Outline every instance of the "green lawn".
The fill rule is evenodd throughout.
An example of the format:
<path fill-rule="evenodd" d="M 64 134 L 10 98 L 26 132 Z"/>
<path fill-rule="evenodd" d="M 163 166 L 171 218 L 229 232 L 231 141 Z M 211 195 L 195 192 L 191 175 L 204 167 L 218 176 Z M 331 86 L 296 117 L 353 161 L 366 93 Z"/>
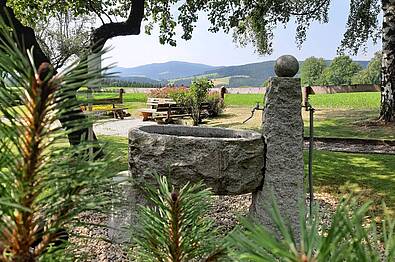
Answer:
<path fill-rule="evenodd" d="M 320 109 L 334 108 L 351 109 L 378 109 L 380 105 L 380 92 L 362 92 L 360 93 L 351 93 L 329 94 L 322 94 L 314 95 L 310 96 L 310 101 L 313 107 Z M 225 99 L 225 104 L 229 106 L 243 106 L 252 107 L 258 102 L 263 103 L 263 94 L 226 94 Z"/>
<path fill-rule="evenodd" d="M 378 110 L 380 107 L 380 92 L 361 92 L 359 93 L 350 93 L 328 94 L 324 94 L 314 95 L 310 96 L 310 102 L 312 106 L 319 109 L 324 108 L 329 108 L 333 109 L 337 108 L 344 109 L 369 109 Z"/>
<path fill-rule="evenodd" d="M 310 102 L 316 110 L 315 116 L 315 136 L 328 137 L 357 138 L 382 139 L 395 139 L 395 124 L 389 124 L 385 125 L 378 120 L 380 104 L 380 93 L 376 92 L 368 92 L 364 93 L 353 93 L 327 94 L 311 95 Z M 223 119 L 225 127 L 230 127 L 229 122 L 237 128 L 243 128 L 243 126 L 248 126 L 248 128 L 259 129 L 260 125 L 260 121 L 255 121 L 254 126 L 251 125 L 255 119 L 251 120 L 246 124 L 242 124 L 233 112 L 245 108 L 246 113 L 242 112 L 245 118 L 250 110 L 254 107 L 255 103 L 260 101 L 262 105 L 263 95 L 259 94 L 226 94 L 225 102 L 229 109 L 229 114 Z M 305 124 L 305 135 L 309 134 L 308 126 L 309 122 L 308 114 L 304 111 L 303 115 Z M 215 121 L 220 123 L 216 126 L 221 126 L 221 117 Z M 233 118 L 228 117 L 233 114 Z"/>
<path fill-rule="evenodd" d="M 106 153 L 110 154 L 112 160 L 113 159 L 118 159 L 114 162 L 118 164 L 112 165 L 108 167 L 108 172 L 119 173 L 117 172 L 128 170 L 128 140 L 126 137 L 112 136 L 99 136 L 98 138 L 100 142 L 104 144 L 104 149 Z"/>
<path fill-rule="evenodd" d="M 138 102 L 146 102 L 147 98 L 147 95 L 143 93 L 126 93 L 123 95 L 124 101 L 125 103 Z M 118 93 L 94 93 L 93 95 L 94 99 L 114 98 L 120 97 Z M 78 98 L 82 100 L 87 97 L 83 94 L 80 94 L 79 93 Z"/>
<path fill-rule="evenodd" d="M 364 93 L 353 93 L 329 94 L 311 95 L 311 103 L 315 108 L 320 109 L 373 109 L 377 110 L 380 105 L 380 93 L 376 92 L 368 92 Z M 253 107 L 258 102 L 263 103 L 263 94 L 226 94 L 225 99 L 225 104 L 228 106 L 238 106 Z M 142 103 L 146 102 L 147 95 L 143 93 L 126 93 L 124 96 L 124 102 L 129 103 L 138 102 Z M 118 93 L 96 93 L 93 97 L 98 99 L 103 98 L 117 97 Z"/>
<path fill-rule="evenodd" d="M 225 97 L 225 102 L 226 106 L 237 106 L 250 107 L 252 108 L 258 101 L 262 106 L 263 102 L 263 94 L 226 94 Z"/>
<path fill-rule="evenodd" d="M 368 109 L 353 110 L 351 109 L 318 109 L 314 115 L 314 136 L 321 137 L 357 138 L 372 139 L 395 139 L 395 124 L 386 124 L 378 120 L 379 113 L 378 110 Z M 309 135 L 309 118 L 307 113 L 304 113 L 305 135 Z"/>
<path fill-rule="evenodd" d="M 315 151 L 314 156 L 313 169 L 314 185 L 316 190 L 320 192 L 326 192 L 336 196 L 340 196 L 346 193 L 352 193 L 360 195 L 363 201 L 372 200 L 376 208 L 380 206 L 383 200 L 395 213 L 395 155 L 361 154 L 343 153 L 324 151 Z M 305 160 L 306 174 L 307 172 L 307 153 L 305 153 Z"/>
<path fill-rule="evenodd" d="M 365 93 L 320 94 L 311 96 L 311 104 L 316 108 L 315 119 L 315 136 L 326 137 L 360 138 L 379 139 L 395 139 L 395 124 L 384 125 L 377 121 L 380 101 L 380 93 L 376 92 L 367 92 Z M 215 126 L 219 126 L 239 128 L 251 128 L 256 130 L 260 128 L 260 118 L 258 112 L 257 116 L 246 124 L 242 124 L 242 121 L 247 118 L 250 114 L 251 109 L 255 106 L 256 102 L 261 102 L 262 106 L 263 94 L 226 94 L 225 101 L 230 113 L 216 119 L 213 122 Z M 146 94 L 140 93 L 126 93 L 124 96 L 124 106 L 134 118 L 139 116 L 138 109 L 146 107 L 145 103 L 147 98 Z M 95 98 L 101 98 L 116 97 L 117 93 L 99 93 L 94 95 Z M 304 112 L 305 130 L 305 135 L 309 135 L 308 128 L 308 114 Z M 102 110 L 103 105 L 97 108 Z M 252 122 L 258 118 L 259 121 Z"/>

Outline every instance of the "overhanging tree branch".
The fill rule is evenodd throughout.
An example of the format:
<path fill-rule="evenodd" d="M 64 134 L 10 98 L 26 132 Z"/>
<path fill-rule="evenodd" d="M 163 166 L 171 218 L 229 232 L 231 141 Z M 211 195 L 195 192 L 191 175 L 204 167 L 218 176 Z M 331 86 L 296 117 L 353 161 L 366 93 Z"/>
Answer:
<path fill-rule="evenodd" d="M 331 1 L 329 0 L 325 0 L 318 4 L 317 6 L 313 7 L 313 9 L 307 10 L 303 12 L 290 12 L 291 15 L 300 16 L 313 15 L 317 13 L 319 11 L 326 5 Z"/>
<path fill-rule="evenodd" d="M 2 17 L 6 25 L 12 28 L 16 31 L 16 35 L 18 39 L 19 44 L 25 49 L 24 52 L 34 46 L 33 53 L 33 57 L 37 68 L 44 62 L 51 62 L 48 58 L 44 53 L 40 47 L 38 43 L 34 32 L 32 28 L 23 25 L 16 17 L 14 11 L 10 8 L 6 6 L 6 0 L 0 0 L 0 17 Z"/>
<path fill-rule="evenodd" d="M 141 23 L 144 16 L 144 0 L 132 0 L 131 9 L 128 17 L 125 22 L 112 22 L 105 24 L 94 30 L 91 39 L 91 50 L 96 52 L 102 49 L 107 40 L 117 36 L 137 35 L 140 34 L 141 28 Z"/>

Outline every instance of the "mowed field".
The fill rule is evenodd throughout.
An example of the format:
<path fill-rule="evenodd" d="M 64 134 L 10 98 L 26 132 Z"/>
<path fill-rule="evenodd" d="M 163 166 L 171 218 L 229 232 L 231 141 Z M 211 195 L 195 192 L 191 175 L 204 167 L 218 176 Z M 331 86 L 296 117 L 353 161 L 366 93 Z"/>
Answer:
<path fill-rule="evenodd" d="M 310 96 L 310 103 L 315 108 L 314 121 L 315 131 L 315 136 L 324 137 L 358 138 L 371 139 L 395 139 L 395 124 L 385 124 L 378 120 L 380 105 L 380 93 L 372 92 L 366 93 L 319 94 Z M 227 107 L 221 117 L 212 121 L 213 126 L 218 126 L 253 129 L 259 129 L 261 125 L 261 111 L 258 111 L 255 117 L 250 120 L 245 124 L 242 124 L 243 120 L 252 114 L 250 112 L 258 101 L 262 106 L 264 100 L 263 96 L 258 94 L 227 94 L 225 101 Z M 303 118 L 305 122 L 305 136 L 309 135 L 309 113 L 303 110 Z"/>

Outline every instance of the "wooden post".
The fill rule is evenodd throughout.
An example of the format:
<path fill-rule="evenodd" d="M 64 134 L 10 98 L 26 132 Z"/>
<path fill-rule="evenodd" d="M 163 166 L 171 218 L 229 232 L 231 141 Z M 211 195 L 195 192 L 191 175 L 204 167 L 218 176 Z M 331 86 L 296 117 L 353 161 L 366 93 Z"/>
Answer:
<path fill-rule="evenodd" d="M 101 73 L 101 55 L 99 54 L 94 53 L 88 56 L 88 71 L 89 73 L 93 72 L 98 74 Z M 92 112 L 93 108 L 92 99 L 93 101 L 93 90 L 91 89 L 96 88 L 91 86 L 87 89 L 91 91 L 89 92 L 88 92 L 90 100 L 88 106 L 90 112 Z M 88 129 L 88 141 L 91 142 L 94 140 L 93 135 L 93 126 L 91 125 Z M 92 145 L 89 149 L 89 157 L 92 161 L 94 158 L 93 154 L 94 152 L 93 147 Z"/>

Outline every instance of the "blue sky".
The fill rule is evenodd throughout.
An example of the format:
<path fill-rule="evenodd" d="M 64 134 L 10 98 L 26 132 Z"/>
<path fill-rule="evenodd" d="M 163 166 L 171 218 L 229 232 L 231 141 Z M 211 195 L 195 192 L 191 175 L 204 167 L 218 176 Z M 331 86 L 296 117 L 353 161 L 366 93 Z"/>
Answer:
<path fill-rule="evenodd" d="M 183 61 L 208 64 L 220 66 L 235 65 L 258 62 L 269 60 L 273 60 L 284 54 L 291 54 L 302 60 L 310 56 L 323 57 L 327 59 L 331 59 L 336 56 L 336 51 L 342 38 L 345 28 L 349 6 L 349 1 L 339 0 L 333 0 L 328 24 L 320 24 L 316 23 L 312 25 L 309 31 L 307 40 L 299 51 L 295 42 L 295 25 L 290 22 L 285 30 L 282 25 L 276 29 L 273 45 L 274 51 L 271 55 L 259 56 L 251 45 L 243 48 L 237 46 L 233 41 L 232 36 L 221 32 L 213 34 L 207 31 L 209 24 L 207 20 L 202 16 L 198 22 L 191 40 L 187 41 L 177 38 L 177 47 L 172 47 L 168 45 L 160 45 L 157 32 L 154 31 L 152 35 L 148 36 L 143 33 L 137 36 L 118 37 L 109 41 L 106 45 L 112 47 L 105 64 L 114 63 L 122 67 L 132 67 L 145 64 L 166 62 L 169 61 Z M 374 53 L 381 49 L 381 42 L 374 46 L 370 41 L 366 53 L 361 53 L 353 57 L 354 59 L 365 60 L 370 60 Z"/>

